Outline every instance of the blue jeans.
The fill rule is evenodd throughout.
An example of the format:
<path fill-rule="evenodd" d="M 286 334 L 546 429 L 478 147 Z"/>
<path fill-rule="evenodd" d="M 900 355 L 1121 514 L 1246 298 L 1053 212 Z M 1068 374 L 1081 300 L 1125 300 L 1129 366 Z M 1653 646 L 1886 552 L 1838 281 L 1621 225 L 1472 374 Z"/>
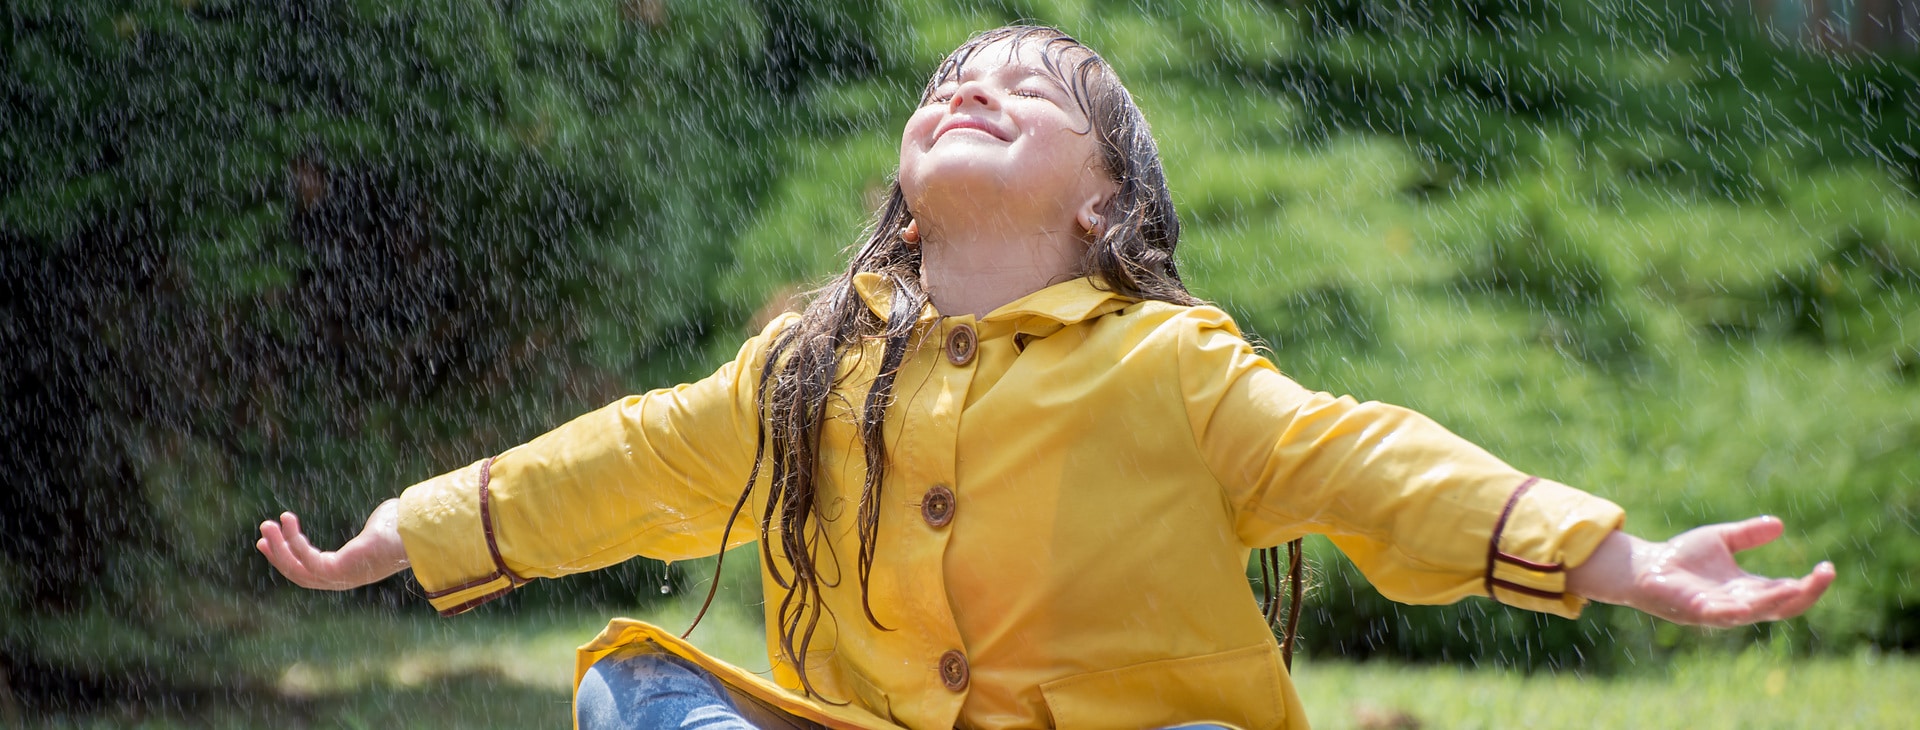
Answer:
<path fill-rule="evenodd" d="M 576 695 L 577 718 L 580 730 L 656 730 L 660 729 L 755 730 L 744 718 L 723 685 L 712 674 L 682 657 L 647 647 L 634 647 L 618 651 L 596 662 L 583 677 Z"/>
<path fill-rule="evenodd" d="M 650 730 L 675 729 L 724 730 L 755 730 L 723 684 L 708 671 L 685 659 L 656 648 L 640 646 L 623 649 L 598 660 L 583 677 L 576 696 L 577 717 L 580 730 Z M 762 727 L 779 728 L 818 727 L 811 724 L 756 705 L 751 713 Z M 1179 730 L 1227 730 L 1210 722 L 1175 726 Z"/>

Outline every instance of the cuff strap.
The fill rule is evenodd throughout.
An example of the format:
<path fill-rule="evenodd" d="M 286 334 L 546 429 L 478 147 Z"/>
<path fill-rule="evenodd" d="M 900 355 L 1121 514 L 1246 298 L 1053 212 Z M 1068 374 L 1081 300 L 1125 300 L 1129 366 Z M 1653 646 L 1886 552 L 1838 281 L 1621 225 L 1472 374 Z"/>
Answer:
<path fill-rule="evenodd" d="M 518 576 L 508 569 L 498 547 L 490 514 L 490 470 L 495 457 L 489 457 L 481 462 L 478 491 L 480 518 L 487 546 L 496 570 L 496 576 L 506 576 L 514 587 L 524 584 L 529 581 Z"/>
<path fill-rule="evenodd" d="M 494 458 L 489 456 L 480 463 L 478 485 L 479 515 L 486 544 L 495 568 L 494 572 L 471 581 L 437 591 L 425 591 L 425 597 L 431 600 L 440 598 L 487 585 L 503 578 L 507 579 L 507 585 L 495 591 L 440 611 L 442 616 L 450 616 L 467 611 L 477 606 L 500 597 L 529 581 L 508 569 L 498 547 L 490 512 L 490 488 L 491 468 Z"/>
<path fill-rule="evenodd" d="M 1487 596 L 1497 601 L 1496 588 L 1543 599 L 1558 599 L 1564 597 L 1563 593 L 1539 590 L 1496 578 L 1495 571 L 1497 562 L 1504 562 L 1537 572 L 1554 573 L 1564 571 L 1564 565 L 1535 562 L 1501 551 L 1499 547 L 1504 529 L 1518 502 L 1527 491 L 1539 481 L 1539 477 L 1528 477 L 1515 490 L 1506 502 L 1490 538 L 1485 569 L 1485 591 Z"/>

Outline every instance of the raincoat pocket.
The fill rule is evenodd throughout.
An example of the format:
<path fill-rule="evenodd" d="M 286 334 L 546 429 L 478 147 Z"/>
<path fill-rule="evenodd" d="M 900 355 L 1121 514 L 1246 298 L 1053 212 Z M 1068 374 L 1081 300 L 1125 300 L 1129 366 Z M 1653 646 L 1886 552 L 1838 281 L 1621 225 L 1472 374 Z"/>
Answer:
<path fill-rule="evenodd" d="M 1155 728 L 1198 722 L 1211 722 L 1252 730 L 1286 727 L 1286 701 L 1283 695 L 1284 674 L 1276 644 L 1265 644 L 1226 652 L 1152 662 L 1070 677 L 1042 684 L 1041 691 L 1055 727 L 1061 730 L 1087 730 Z"/>

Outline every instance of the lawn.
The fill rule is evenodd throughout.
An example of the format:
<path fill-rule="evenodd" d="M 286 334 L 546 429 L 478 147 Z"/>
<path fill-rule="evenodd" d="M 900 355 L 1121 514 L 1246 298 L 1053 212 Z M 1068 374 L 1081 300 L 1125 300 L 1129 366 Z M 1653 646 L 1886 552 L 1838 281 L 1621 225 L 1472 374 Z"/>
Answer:
<path fill-rule="evenodd" d="M 1920 663 L 1909 657 L 1862 652 L 1850 657 L 1786 660 L 1757 650 L 1739 654 L 1698 653 L 1602 679 L 1570 672 L 1526 674 L 1512 671 L 1441 666 L 1411 666 L 1397 663 L 1308 660 L 1297 663 L 1296 679 L 1315 727 L 1325 730 L 1415 727 L 1398 721 L 1414 718 L 1422 728 L 1602 728 L 1910 728 L 1920 708 L 1912 689 L 1920 686 Z"/>
<path fill-rule="evenodd" d="M 573 648 L 595 634 L 605 617 L 596 611 L 564 610 L 512 617 L 487 611 L 442 620 L 421 609 L 398 615 L 356 609 L 288 621 L 289 633 L 251 648 L 261 663 L 280 666 L 274 684 L 228 691 L 166 695 L 80 717 L 40 718 L 27 727 L 364 728 L 448 727 L 479 728 L 563 727 L 567 722 Z M 1296 679 L 1316 728 L 1687 728 L 1906 728 L 1920 711 L 1920 660 L 1863 651 L 1846 657 L 1785 658 L 1757 648 L 1741 654 L 1699 653 L 1633 668 L 1612 677 L 1374 661 L 1361 663 L 1303 656 L 1296 664 Z M 764 668 L 758 620 L 743 608 L 728 604 L 705 620 L 694 638 L 730 661 Z M 670 627 L 685 626 L 696 603 L 692 597 L 637 616 Z"/>

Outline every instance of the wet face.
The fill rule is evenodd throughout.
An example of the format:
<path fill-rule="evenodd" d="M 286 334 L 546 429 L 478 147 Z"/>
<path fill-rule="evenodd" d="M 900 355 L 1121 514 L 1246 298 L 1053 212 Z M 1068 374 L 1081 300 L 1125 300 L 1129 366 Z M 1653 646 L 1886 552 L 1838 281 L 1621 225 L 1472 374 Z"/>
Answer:
<path fill-rule="evenodd" d="M 917 217 L 939 219 L 944 224 L 963 224 L 970 216 L 991 215 L 1032 218 L 1035 225 L 1064 228 L 1074 225 L 1074 215 L 1089 199 L 1111 194 L 1115 184 L 1101 166 L 1097 138 L 1065 80 L 1049 69 L 1039 42 L 1000 41 L 977 49 L 960 68 L 938 84 L 906 123 L 901 143 L 900 184 L 909 208 Z M 1082 57 L 1070 49 L 1056 59 L 1055 67 L 1067 71 Z"/>

